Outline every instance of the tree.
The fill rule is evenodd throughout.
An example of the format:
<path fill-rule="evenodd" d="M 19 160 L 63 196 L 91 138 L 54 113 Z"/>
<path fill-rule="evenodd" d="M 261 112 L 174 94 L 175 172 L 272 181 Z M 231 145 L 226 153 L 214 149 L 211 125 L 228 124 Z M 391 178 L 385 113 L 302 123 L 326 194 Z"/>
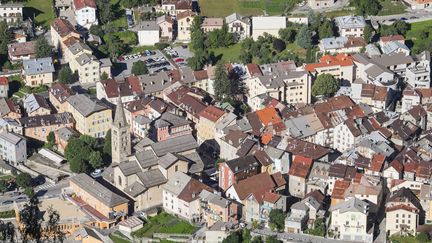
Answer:
<path fill-rule="evenodd" d="M 307 234 L 324 237 L 326 232 L 326 229 L 324 220 L 321 218 L 320 218 L 315 221 L 313 228 L 307 229 L 305 231 L 306 235 Z"/>
<path fill-rule="evenodd" d="M 197 17 L 194 17 L 191 27 L 191 45 L 190 45 L 192 50 L 196 51 L 200 50 L 204 50 L 206 48 L 205 43 L 205 35 L 202 29 L 201 30 L 202 18 L 199 16 L 195 16 Z"/>
<path fill-rule="evenodd" d="M 77 158 L 80 160 L 84 161 L 88 161 L 89 156 L 92 151 L 93 151 L 91 147 L 88 146 L 85 142 L 78 138 L 73 138 L 69 139 L 69 141 L 66 147 L 64 152 L 65 158 L 69 161 L 73 159 L 73 158 Z"/>
<path fill-rule="evenodd" d="M 284 212 L 280 209 L 272 209 L 269 214 L 269 224 L 272 230 L 276 230 L 281 231 L 284 229 L 285 225 L 285 216 Z"/>
<path fill-rule="evenodd" d="M 353 0 L 352 2 L 356 10 L 357 15 L 361 15 L 363 16 L 370 15 L 368 16 L 376 15 L 378 14 L 382 7 L 382 6 L 379 1 L 380 0 Z"/>
<path fill-rule="evenodd" d="M 77 173 L 85 173 L 89 171 L 90 171 L 90 167 L 88 163 L 86 161 L 79 157 L 74 157 L 70 160 L 69 161 L 69 165 L 72 172 Z"/>
<path fill-rule="evenodd" d="M 38 207 L 39 202 L 37 197 L 33 195 L 28 203 L 24 205 L 23 209 L 19 212 L 20 220 L 21 225 L 19 229 L 23 240 L 25 242 L 33 241 L 40 242 L 41 236 L 41 225 L 42 219 L 40 216 L 40 211 Z"/>
<path fill-rule="evenodd" d="M 70 65 L 65 65 L 60 69 L 58 77 L 60 83 L 66 84 L 70 84 L 75 82 L 76 80 L 74 76 L 75 76 L 69 66 Z"/>
<path fill-rule="evenodd" d="M 32 187 L 28 187 L 26 188 L 25 188 L 23 193 L 29 197 L 29 198 L 34 196 L 35 195 L 34 191 Z"/>
<path fill-rule="evenodd" d="M 125 52 L 126 48 L 126 46 L 124 43 L 118 36 L 111 33 L 112 34 L 108 34 L 106 38 L 104 38 L 106 42 L 107 51 L 111 58 L 116 58 Z"/>
<path fill-rule="evenodd" d="M 114 19 L 115 15 L 115 13 L 112 5 L 110 0 L 97 0 L 96 3 L 99 15 L 99 18 L 104 25 Z"/>
<path fill-rule="evenodd" d="M 8 53 L 8 44 L 10 44 L 13 39 L 12 33 L 11 32 L 8 28 L 7 24 L 5 21 L 1 21 L 0 24 L 0 55 L 7 55 Z"/>
<path fill-rule="evenodd" d="M 373 35 L 374 30 L 370 24 L 366 24 L 366 26 L 365 26 L 363 34 L 364 34 L 364 39 L 365 39 L 367 43 L 371 42 Z"/>
<path fill-rule="evenodd" d="M 104 32 L 101 25 L 92 25 L 89 30 L 90 33 L 97 36 L 102 37 L 104 34 Z"/>
<path fill-rule="evenodd" d="M 254 243 L 264 243 L 264 241 L 261 235 L 257 235 L 259 236 L 255 236 L 251 242 Z"/>
<path fill-rule="evenodd" d="M 208 59 L 208 55 L 206 51 L 200 49 L 195 51 L 194 56 L 188 59 L 188 65 L 194 70 L 202 70 L 207 63 Z"/>
<path fill-rule="evenodd" d="M 0 180 L 0 192 L 3 193 L 7 191 L 8 187 L 8 183 L 4 180 Z"/>
<path fill-rule="evenodd" d="M 407 32 L 411 27 L 410 24 L 404 21 L 400 20 L 396 20 L 392 25 L 394 26 L 398 34 L 405 36 Z"/>
<path fill-rule="evenodd" d="M 58 212 L 52 209 L 54 208 L 50 207 L 49 207 L 47 211 L 48 215 L 48 221 L 46 225 L 46 232 L 45 232 L 52 241 L 53 242 L 63 242 L 65 237 L 59 226 L 60 216 Z"/>
<path fill-rule="evenodd" d="M 276 51 L 280 53 L 281 52 L 286 49 L 286 45 L 284 41 L 280 39 L 277 38 L 273 40 L 273 47 Z"/>
<path fill-rule="evenodd" d="M 279 34 L 280 38 L 286 42 L 291 43 L 292 43 L 296 40 L 295 39 L 297 33 L 295 29 L 296 28 L 290 27 L 286 27 L 288 28 L 281 29 L 279 30 Z"/>
<path fill-rule="evenodd" d="M 242 234 L 243 243 L 251 243 L 252 239 L 251 233 L 250 229 L 246 228 L 244 228 Z"/>
<path fill-rule="evenodd" d="M 45 147 L 49 149 L 53 149 L 51 148 L 56 144 L 55 141 L 55 137 L 54 132 L 51 131 L 47 136 L 47 142 L 45 143 Z"/>
<path fill-rule="evenodd" d="M 52 48 L 45 37 L 43 36 L 39 36 L 41 37 L 37 38 L 36 45 L 35 44 L 36 53 L 36 57 L 38 58 L 42 58 L 51 56 L 52 50 Z"/>
<path fill-rule="evenodd" d="M 30 174 L 23 172 L 25 173 L 20 173 L 16 178 L 16 183 L 19 187 L 24 188 L 32 187 L 32 178 Z"/>
<path fill-rule="evenodd" d="M 430 240 L 428 234 L 424 232 L 420 232 L 422 233 L 417 234 L 416 238 L 418 242 L 423 243 L 430 242 Z"/>
<path fill-rule="evenodd" d="M 13 223 L 11 222 L 9 222 L 5 223 L 4 221 L 0 221 L 0 240 L 2 240 L 2 242 L 16 242 L 14 241 L 15 237 L 15 227 Z"/>
<path fill-rule="evenodd" d="M 104 141 L 103 152 L 104 154 L 109 156 L 110 158 L 111 156 L 112 151 L 111 148 L 111 130 L 109 130 L 105 136 Z"/>
<path fill-rule="evenodd" d="M 334 27 L 332 22 L 326 19 L 325 19 L 323 23 L 319 26 L 318 30 L 320 39 L 332 37 L 334 36 Z"/>
<path fill-rule="evenodd" d="M 141 75 L 148 74 L 148 69 L 144 61 L 140 60 L 133 63 L 132 69 L 131 71 L 133 75 L 137 76 Z"/>
<path fill-rule="evenodd" d="M 216 65 L 215 72 L 215 78 L 214 85 L 215 95 L 217 99 L 222 100 L 227 97 L 231 96 L 231 81 L 229 80 L 225 64 L 224 62 L 220 62 Z"/>
<path fill-rule="evenodd" d="M 247 64 L 252 63 L 253 56 L 252 55 L 249 51 L 242 48 L 240 52 L 240 54 L 239 59 L 240 59 L 242 63 Z"/>
<path fill-rule="evenodd" d="M 265 242 L 268 243 L 282 243 L 282 241 L 278 240 L 276 236 L 267 236 Z"/>
<path fill-rule="evenodd" d="M 301 47 L 306 49 L 311 47 L 312 43 L 311 37 L 312 38 L 311 34 L 307 26 L 303 26 L 300 30 L 296 37 L 296 44 Z"/>
<path fill-rule="evenodd" d="M 322 95 L 326 97 L 329 97 L 334 94 L 338 90 L 340 86 L 340 82 L 332 75 L 330 74 L 320 74 L 315 81 L 312 88 L 312 95 L 315 96 Z"/>
<path fill-rule="evenodd" d="M 237 243 L 242 242 L 242 233 L 241 235 L 240 231 L 235 231 L 232 233 L 221 242 L 224 243 Z"/>
<path fill-rule="evenodd" d="M 103 80 L 107 80 L 109 77 L 109 75 L 105 72 L 104 71 L 101 75 L 100 79 Z"/>
<path fill-rule="evenodd" d="M 98 169 L 102 167 L 104 165 L 101 152 L 97 151 L 93 151 L 90 155 L 89 158 L 89 162 L 93 169 Z"/>

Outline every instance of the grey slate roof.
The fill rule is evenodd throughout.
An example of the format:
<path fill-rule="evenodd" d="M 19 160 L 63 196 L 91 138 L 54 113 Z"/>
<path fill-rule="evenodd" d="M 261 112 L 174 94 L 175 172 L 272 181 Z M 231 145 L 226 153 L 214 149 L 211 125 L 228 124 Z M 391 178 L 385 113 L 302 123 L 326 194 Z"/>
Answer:
<path fill-rule="evenodd" d="M 330 208 L 330 211 L 339 210 L 340 213 L 349 212 L 359 212 L 364 213 L 366 214 L 369 208 L 369 204 L 368 203 L 357 198 L 354 197 L 342 202 L 335 205 Z"/>
<path fill-rule="evenodd" d="M 141 172 L 141 168 L 140 167 L 136 161 L 130 161 L 128 162 L 124 162 L 119 164 L 119 167 L 123 174 L 126 176 L 132 175 L 137 173 Z"/>
<path fill-rule="evenodd" d="M 44 97 L 41 96 L 36 94 L 31 94 L 26 96 L 23 102 L 26 110 L 27 114 L 29 114 L 36 111 L 40 108 L 44 108 L 50 110 L 50 107 Z"/>
<path fill-rule="evenodd" d="M 156 128 L 169 127 L 178 127 L 188 125 L 191 123 L 186 118 L 173 114 L 169 112 L 165 112 L 155 121 L 154 125 Z"/>
<path fill-rule="evenodd" d="M 183 135 L 185 136 L 181 136 L 162 141 L 152 144 L 151 145 L 152 148 L 155 153 L 158 157 L 160 157 L 168 153 L 179 153 L 195 149 L 199 146 L 198 145 L 195 139 L 192 135 Z"/>
<path fill-rule="evenodd" d="M 146 189 L 142 184 L 138 182 L 135 182 L 133 183 L 124 189 L 124 192 L 133 197 L 135 197 L 139 195 L 145 191 L 146 191 Z"/>
<path fill-rule="evenodd" d="M 71 178 L 71 181 L 81 188 L 81 189 L 85 191 L 97 199 L 104 204 L 109 207 L 113 207 L 121 204 L 128 203 L 127 199 L 111 191 L 95 180 L 86 174 L 82 173 Z"/>
<path fill-rule="evenodd" d="M 153 166 L 158 165 L 158 159 L 153 152 L 154 151 L 148 150 L 144 150 L 146 151 L 139 152 L 135 154 L 135 158 L 140 165 L 143 169 Z"/>
<path fill-rule="evenodd" d="M 214 193 L 210 192 L 206 190 L 202 190 L 200 194 L 199 195 L 200 199 L 209 203 L 211 203 L 219 206 L 223 208 L 225 208 L 229 201 L 226 199 Z"/>
<path fill-rule="evenodd" d="M 1 132 L 0 133 L 0 139 L 16 145 L 17 144 L 24 139 L 23 137 L 18 135 L 18 134 L 6 132 L 7 131 L 3 131 Z"/>
<path fill-rule="evenodd" d="M 178 157 L 174 156 L 172 153 L 168 153 L 160 158 L 159 159 L 159 165 L 163 167 L 165 169 L 169 168 L 172 165 L 177 161 L 179 160 Z"/>
<path fill-rule="evenodd" d="M 156 186 L 161 185 L 167 182 L 167 180 L 160 170 L 158 169 L 155 169 L 147 171 L 138 173 L 137 175 L 139 179 L 143 185 L 146 189 Z"/>
<path fill-rule="evenodd" d="M 172 194 L 176 196 L 178 196 L 191 179 L 192 178 L 182 172 L 178 171 L 177 171 L 174 176 L 174 177 L 169 180 L 168 181 L 164 186 L 164 189 L 168 191 Z"/>
<path fill-rule="evenodd" d="M 98 100 L 94 100 L 83 94 L 78 94 L 76 95 L 70 96 L 67 100 L 79 113 L 85 117 L 87 117 L 96 112 L 102 111 L 110 108 Z"/>
<path fill-rule="evenodd" d="M 336 23 L 339 28 L 349 28 L 347 29 L 356 28 L 363 28 L 367 25 L 363 16 L 339 16 L 341 17 L 336 17 L 335 20 Z"/>
<path fill-rule="evenodd" d="M 25 75 L 34 75 L 38 74 L 51 73 L 55 72 L 55 71 L 51 57 L 45 57 L 47 58 L 32 59 L 23 61 L 23 71 Z"/>

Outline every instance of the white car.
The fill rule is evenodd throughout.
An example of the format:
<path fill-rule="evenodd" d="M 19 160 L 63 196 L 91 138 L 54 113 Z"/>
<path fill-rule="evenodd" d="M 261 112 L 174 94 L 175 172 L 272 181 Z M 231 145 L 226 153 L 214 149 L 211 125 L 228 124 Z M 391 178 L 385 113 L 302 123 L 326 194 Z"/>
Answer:
<path fill-rule="evenodd" d="M 103 169 L 96 169 L 95 171 L 91 173 L 91 175 L 94 179 L 95 178 L 102 176 Z"/>

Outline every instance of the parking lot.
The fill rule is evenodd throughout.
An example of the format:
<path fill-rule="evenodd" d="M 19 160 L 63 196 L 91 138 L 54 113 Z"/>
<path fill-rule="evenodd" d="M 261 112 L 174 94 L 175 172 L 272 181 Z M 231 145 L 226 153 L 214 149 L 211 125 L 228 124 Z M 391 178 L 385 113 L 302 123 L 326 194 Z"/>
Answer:
<path fill-rule="evenodd" d="M 173 60 L 179 67 L 186 66 L 187 64 L 187 59 L 192 57 L 193 55 L 193 53 L 188 50 L 190 49 L 180 46 L 175 46 L 170 50 L 176 54 L 176 57 L 173 58 Z M 164 50 L 168 53 L 169 53 L 169 50 Z"/>
<path fill-rule="evenodd" d="M 120 57 L 118 61 L 115 66 L 114 76 L 127 76 L 131 75 L 132 67 L 134 63 L 140 60 L 145 62 L 150 74 L 174 69 L 174 67 L 168 60 L 160 50 L 153 50 L 150 55 L 146 55 L 143 53 L 128 55 Z"/>

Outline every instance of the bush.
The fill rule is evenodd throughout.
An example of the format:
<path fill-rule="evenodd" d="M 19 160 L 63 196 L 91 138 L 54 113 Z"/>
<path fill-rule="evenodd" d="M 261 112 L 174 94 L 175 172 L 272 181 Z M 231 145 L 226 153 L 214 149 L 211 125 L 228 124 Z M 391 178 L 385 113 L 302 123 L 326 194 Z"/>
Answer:
<path fill-rule="evenodd" d="M 156 43 L 155 46 L 157 49 L 162 50 L 171 45 L 167 44 L 169 43 L 165 43 L 159 42 L 160 43 Z"/>
<path fill-rule="evenodd" d="M 14 218 L 15 216 L 15 210 L 8 210 L 10 211 L 6 211 L 0 212 L 0 218 Z"/>
<path fill-rule="evenodd" d="M 281 52 L 286 49 L 286 45 L 284 41 L 280 39 L 274 39 L 273 42 L 273 47 L 276 51 L 280 53 Z"/>

